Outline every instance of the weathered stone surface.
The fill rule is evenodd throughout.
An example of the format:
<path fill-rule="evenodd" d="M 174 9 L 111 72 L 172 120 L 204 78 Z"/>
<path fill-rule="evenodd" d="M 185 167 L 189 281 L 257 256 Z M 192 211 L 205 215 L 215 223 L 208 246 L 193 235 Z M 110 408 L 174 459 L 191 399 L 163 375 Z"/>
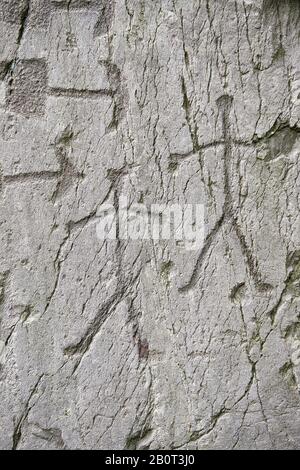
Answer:
<path fill-rule="evenodd" d="M 300 4 L 298 0 L 219 0 L 9 1 L 1 0 L 0 5 L 0 449 L 300 449 L 300 151 Z M 205 245 L 196 252 L 170 241 L 99 240 L 96 235 L 97 209 L 104 202 L 116 205 L 123 194 L 131 203 L 158 204 L 202 203 L 205 208 Z"/>
<path fill-rule="evenodd" d="M 6 104 L 7 110 L 19 114 L 23 114 L 27 116 L 38 115 L 43 115 L 45 111 L 47 79 L 47 65 L 45 60 L 37 60 L 17 61 L 9 76 L 6 92 Z"/>

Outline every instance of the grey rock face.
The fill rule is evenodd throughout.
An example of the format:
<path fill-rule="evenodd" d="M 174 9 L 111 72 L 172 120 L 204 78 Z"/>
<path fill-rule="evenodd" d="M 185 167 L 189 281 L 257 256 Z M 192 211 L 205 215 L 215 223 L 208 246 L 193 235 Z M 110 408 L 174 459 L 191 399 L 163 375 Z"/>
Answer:
<path fill-rule="evenodd" d="M 0 449 L 300 449 L 300 71 L 300 4 L 298 0 L 110 0 L 0 0 L 0 435 Z M 104 202 L 116 205 L 123 194 L 131 203 L 158 204 L 203 204 L 205 208 L 205 243 L 195 252 L 171 241 L 99 240 L 96 235 L 97 209 Z"/>

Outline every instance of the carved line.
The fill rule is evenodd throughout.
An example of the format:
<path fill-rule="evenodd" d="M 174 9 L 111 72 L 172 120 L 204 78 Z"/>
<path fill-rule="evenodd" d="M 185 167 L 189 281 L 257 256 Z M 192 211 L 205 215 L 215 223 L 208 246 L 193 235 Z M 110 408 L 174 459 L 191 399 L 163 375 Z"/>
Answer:
<path fill-rule="evenodd" d="M 70 88 L 48 87 L 47 92 L 48 95 L 57 97 L 66 98 L 72 98 L 77 99 L 81 98 L 86 99 L 97 99 L 101 97 L 106 96 L 113 97 L 115 93 L 111 90 L 106 89 L 98 90 L 90 90 L 84 89 L 82 90 Z"/>

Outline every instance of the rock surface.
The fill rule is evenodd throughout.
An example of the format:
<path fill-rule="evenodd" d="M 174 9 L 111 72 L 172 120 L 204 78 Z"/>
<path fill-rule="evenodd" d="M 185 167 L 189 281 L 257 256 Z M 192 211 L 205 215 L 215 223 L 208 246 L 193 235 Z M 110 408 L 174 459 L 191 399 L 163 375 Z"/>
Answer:
<path fill-rule="evenodd" d="M 296 0 L 0 0 L 0 449 L 300 449 L 300 71 L 300 2 Z M 115 204 L 121 194 L 133 202 L 172 204 L 201 203 L 205 208 L 205 245 L 196 252 L 169 242 L 99 240 L 96 235 L 97 209 L 103 201 Z"/>

